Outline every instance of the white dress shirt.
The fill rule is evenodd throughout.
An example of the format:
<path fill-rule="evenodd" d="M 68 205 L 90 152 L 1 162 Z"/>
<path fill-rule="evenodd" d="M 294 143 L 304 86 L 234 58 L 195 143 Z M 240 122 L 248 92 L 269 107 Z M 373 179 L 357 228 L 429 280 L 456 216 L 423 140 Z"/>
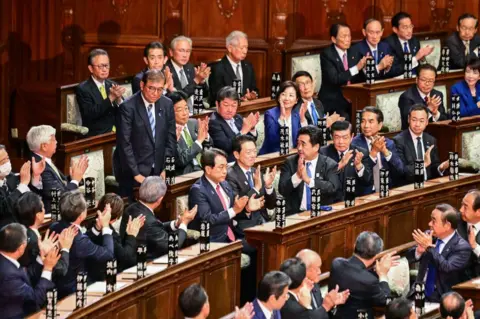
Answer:
<path fill-rule="evenodd" d="M 273 315 L 273 311 L 271 311 L 265 307 L 261 301 L 257 299 L 258 305 L 259 303 L 260 308 L 266 319 L 268 319 L 272 318 Z"/>
<path fill-rule="evenodd" d="M 340 63 L 341 61 L 343 65 L 343 56 L 348 52 L 338 48 L 335 44 L 335 48 L 340 58 Z M 349 70 L 351 74 L 351 76 L 354 76 L 358 74 L 359 72 L 359 71 L 356 65 L 354 66 L 349 68 Z M 349 58 L 347 53 L 347 64 L 348 62 L 348 58 Z"/>
<path fill-rule="evenodd" d="M 241 83 L 242 91 L 243 93 L 243 71 L 241 66 L 241 62 L 237 63 L 235 63 L 227 54 L 226 56 L 231 65 L 233 69 L 234 74 L 236 75 L 237 65 L 239 65 L 239 72 Z"/>
<path fill-rule="evenodd" d="M 423 131 L 422 134 L 417 136 L 416 134 L 412 132 L 410 128 L 409 127 L 409 132 L 410 132 L 413 143 L 415 150 L 416 154 L 418 154 L 417 145 L 417 137 L 421 137 L 420 138 L 422 148 L 422 152 L 424 156 L 425 154 L 425 146 L 423 140 Z M 441 177 L 442 176 L 443 176 L 444 171 L 440 171 L 440 165 L 437 170 Z M 427 179 L 427 172 L 425 167 L 424 171 L 425 177 L 425 182 Z M 423 158 L 422 160 L 424 160 Z M 433 149 L 432 150 L 433 152 Z"/>
<path fill-rule="evenodd" d="M 316 174 L 316 168 L 318 160 L 318 154 L 317 157 L 310 161 L 305 160 L 305 167 L 307 170 L 307 163 L 311 163 L 310 168 L 310 174 L 312 177 L 310 178 L 310 182 L 307 187 L 314 188 L 315 186 L 315 179 L 316 177 L 320 178 L 319 174 Z M 307 210 L 307 200 L 306 189 L 307 185 L 308 184 L 304 183 L 304 189 L 301 202 L 300 209 L 302 211 Z M 296 172 L 291 178 L 292 184 L 294 188 L 297 188 L 299 185 L 303 180 L 297 176 Z"/>
<path fill-rule="evenodd" d="M 412 51 L 407 40 L 404 40 L 399 38 L 399 40 L 401 44 L 402 51 L 403 53 L 405 43 L 407 44 L 408 52 L 412 54 L 412 69 L 417 67 L 418 65 L 418 61 L 416 57 L 412 52 Z"/>
<path fill-rule="evenodd" d="M 180 71 L 182 69 L 188 84 L 188 80 L 184 67 L 182 67 L 175 63 L 175 62 L 172 58 L 171 61 L 179 80 L 181 79 Z M 192 94 L 188 99 L 192 106 L 194 103 L 193 98 L 194 100 L 194 95 Z"/>

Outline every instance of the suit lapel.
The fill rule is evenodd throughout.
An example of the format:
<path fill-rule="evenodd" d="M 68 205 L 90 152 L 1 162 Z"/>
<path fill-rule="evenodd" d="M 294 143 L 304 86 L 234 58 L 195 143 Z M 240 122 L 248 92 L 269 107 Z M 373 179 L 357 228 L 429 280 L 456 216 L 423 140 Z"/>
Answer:
<path fill-rule="evenodd" d="M 104 100 L 96 84 L 92 78 L 93 77 L 90 77 L 88 82 L 90 87 L 90 90 L 95 97 L 95 99 L 99 102 L 103 101 Z M 105 88 L 105 90 L 108 97 L 109 87 L 107 90 L 107 81 L 104 82 Z"/>
<path fill-rule="evenodd" d="M 334 44 L 332 44 L 332 45 L 330 48 L 332 56 L 335 60 L 337 65 L 337 70 L 344 71 L 344 68 L 342 58 L 344 57 L 340 57 L 336 49 Z M 351 49 L 347 50 L 347 60 L 349 64 L 352 55 L 352 51 L 350 50 Z"/>
<path fill-rule="evenodd" d="M 410 49 L 410 53 L 413 55 L 414 55 L 418 52 L 419 48 L 417 47 L 415 42 L 414 39 L 415 38 L 410 38 L 412 39 L 408 40 L 409 45 Z"/>
<path fill-rule="evenodd" d="M 407 129 L 404 134 L 407 136 L 405 136 L 406 146 L 410 149 L 410 153 L 413 154 L 414 159 L 416 159 L 417 155 L 414 144 L 413 143 L 412 137 L 409 130 Z"/>
<path fill-rule="evenodd" d="M 154 105 L 155 107 L 155 115 L 154 113 L 155 119 L 155 126 L 156 132 L 155 136 L 156 136 L 155 140 L 155 144 L 160 143 L 159 133 L 161 130 L 161 128 L 164 124 L 164 110 L 160 102 L 161 97 Z"/>
<path fill-rule="evenodd" d="M 446 257 L 449 255 L 451 248 L 452 247 L 458 243 L 458 236 L 459 236 L 456 232 L 453 237 L 447 242 L 442 251 L 441 255 L 445 257 Z"/>
<path fill-rule="evenodd" d="M 224 58 L 222 58 L 221 62 L 223 65 L 226 72 L 226 75 L 229 77 L 228 81 L 225 82 L 229 83 L 233 83 L 233 80 L 236 79 L 235 70 L 233 70 L 232 66 L 229 61 L 226 55 Z M 244 76 L 245 78 L 245 73 Z M 242 69 L 243 71 L 243 68 Z"/>
<path fill-rule="evenodd" d="M 393 50 L 395 50 L 396 54 L 399 55 L 403 56 L 404 52 L 403 51 L 402 45 L 399 38 L 395 34 L 394 39 L 394 45 Z M 412 51 L 412 47 L 410 42 L 409 41 L 410 51 Z"/>
<path fill-rule="evenodd" d="M 221 208 L 220 212 L 221 211 L 224 211 L 223 206 L 221 201 L 217 194 L 216 190 L 214 189 L 208 180 L 204 177 L 202 177 L 204 186 L 207 192 L 207 196 L 210 197 L 217 207 Z"/>
<path fill-rule="evenodd" d="M 142 98 L 141 93 L 138 93 L 137 101 L 136 106 L 137 104 L 137 111 L 147 128 L 147 131 L 149 132 L 148 136 L 149 135 L 151 141 L 154 142 L 151 128 L 150 123 L 145 105 Z"/>
<path fill-rule="evenodd" d="M 247 193 L 250 188 L 248 181 L 242 169 L 237 163 L 234 164 L 233 169 L 238 180 L 242 188 L 242 192 L 246 191 L 247 191 Z"/>
<path fill-rule="evenodd" d="M 196 123 L 195 121 L 190 121 L 190 119 L 187 123 L 187 127 L 189 132 L 191 136 L 193 141 L 195 141 L 197 138 L 197 133 L 195 129 Z"/>

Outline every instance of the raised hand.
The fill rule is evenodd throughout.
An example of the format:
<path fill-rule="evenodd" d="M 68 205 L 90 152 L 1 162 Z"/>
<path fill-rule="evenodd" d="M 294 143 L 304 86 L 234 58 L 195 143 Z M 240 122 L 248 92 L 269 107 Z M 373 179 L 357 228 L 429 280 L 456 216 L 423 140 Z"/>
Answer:
<path fill-rule="evenodd" d="M 307 121 L 305 116 L 308 110 L 306 101 L 305 103 L 304 101 L 301 106 L 299 111 L 300 119 L 301 123 L 305 123 Z"/>
<path fill-rule="evenodd" d="M 61 232 L 59 238 L 58 236 L 58 241 L 61 249 L 70 249 L 73 243 L 73 241 L 75 237 L 78 233 L 78 229 L 76 226 L 72 225 L 70 227 L 66 228 Z"/>
<path fill-rule="evenodd" d="M 363 156 L 364 156 L 362 152 L 358 151 L 355 152 L 354 165 L 357 171 L 359 171 L 363 168 L 363 164 L 362 162 Z"/>
<path fill-rule="evenodd" d="M 145 216 L 143 215 L 139 215 L 139 216 L 132 220 L 132 218 L 133 217 L 129 216 L 128 225 L 127 223 L 126 233 L 134 237 L 137 237 L 138 234 L 140 229 L 142 228 L 145 222 Z"/>
<path fill-rule="evenodd" d="M 72 179 L 73 180 L 80 181 L 83 177 L 85 173 L 86 169 L 87 171 L 89 161 L 87 156 L 86 155 L 82 155 L 78 161 L 72 163 L 70 167 L 70 175 Z"/>
<path fill-rule="evenodd" d="M 35 157 L 32 157 L 31 162 L 31 164 L 33 176 L 34 179 L 38 177 L 42 174 L 46 167 L 46 162 L 44 157 L 38 162 L 36 162 Z"/>
<path fill-rule="evenodd" d="M 246 207 L 248 212 L 252 212 L 260 210 L 262 208 L 263 208 L 265 201 L 264 196 L 259 197 L 257 200 L 256 195 L 257 194 L 253 194 L 249 199 Z"/>
<path fill-rule="evenodd" d="M 307 285 L 303 285 L 302 288 L 300 288 L 298 295 L 299 303 L 305 307 L 306 308 L 310 308 L 311 306 L 311 299 L 312 297 L 311 292 L 311 288 Z"/>
<path fill-rule="evenodd" d="M 206 120 L 198 119 L 198 127 L 197 140 L 200 144 L 201 143 L 207 139 L 208 135 L 208 128 L 205 124 Z"/>
<path fill-rule="evenodd" d="M 449 168 L 449 161 L 447 160 L 443 162 L 439 165 L 439 170 L 443 172 L 444 171 Z"/>
<path fill-rule="evenodd" d="M 420 247 L 424 250 L 425 250 L 429 247 L 435 247 L 435 245 L 433 245 L 432 234 L 429 232 L 423 232 L 422 230 L 418 229 L 413 231 L 413 238 Z"/>
<path fill-rule="evenodd" d="M 50 232 L 51 231 L 47 230 L 44 236 L 44 238 L 42 241 L 40 237 L 38 240 L 38 245 L 40 252 L 40 256 L 42 257 L 48 254 L 57 243 L 58 237 L 58 235 L 54 232 L 50 233 Z"/>
<path fill-rule="evenodd" d="M 427 45 L 427 46 L 420 48 L 415 57 L 416 57 L 417 60 L 421 60 L 422 59 L 426 56 L 427 56 L 433 52 L 434 48 L 433 46 Z"/>
<path fill-rule="evenodd" d="M 429 108 L 433 115 L 437 115 L 440 104 L 441 106 L 442 100 L 439 96 L 434 95 L 427 98 L 427 107 Z"/>
<path fill-rule="evenodd" d="M 53 247 L 43 259 L 42 257 L 43 265 L 43 269 L 47 271 L 52 271 L 55 266 L 59 260 L 61 256 L 59 253 L 58 247 Z"/>
<path fill-rule="evenodd" d="M 261 167 L 262 166 L 258 165 L 254 174 L 253 175 L 254 188 L 258 191 L 260 191 L 262 187 L 261 171 Z"/>
<path fill-rule="evenodd" d="M 326 122 L 327 128 L 330 128 L 332 124 L 336 122 L 337 121 L 344 121 L 345 119 L 344 117 L 340 117 L 340 115 L 335 112 L 331 115 L 330 116 L 327 112 L 326 118 Z"/>
<path fill-rule="evenodd" d="M 368 55 L 365 56 L 359 60 L 359 61 L 356 66 L 359 71 L 363 69 L 364 68 L 366 64 L 366 60 L 370 58 L 372 58 Z"/>
<path fill-rule="evenodd" d="M 251 302 L 247 302 L 240 310 L 237 305 L 235 308 L 235 314 L 234 319 L 252 319 L 255 314 L 253 305 Z"/>
<path fill-rule="evenodd" d="M 239 198 L 238 194 L 235 198 L 233 208 L 234 212 L 237 214 L 241 213 L 244 209 L 247 204 L 249 199 L 248 196 L 243 196 Z"/>
<path fill-rule="evenodd" d="M 179 141 L 182 135 L 181 134 L 183 130 L 182 127 L 177 125 L 176 128 L 176 135 L 177 141 Z"/>
<path fill-rule="evenodd" d="M 170 70 L 168 66 L 165 66 L 163 72 L 165 76 L 165 86 L 168 91 L 171 92 L 175 91 L 174 83 L 173 78 L 172 72 Z"/>
<path fill-rule="evenodd" d="M 379 277 L 386 277 L 391 267 L 398 265 L 398 260 L 401 256 L 396 255 L 395 256 L 396 252 L 392 252 L 392 253 L 385 254 L 385 255 L 378 260 L 377 258 L 376 262 L 376 266 L 375 270 Z"/>
<path fill-rule="evenodd" d="M 472 249 L 477 249 L 476 248 L 478 245 L 476 241 L 476 238 L 475 233 L 471 225 L 469 225 L 468 228 L 468 241 Z"/>
<path fill-rule="evenodd" d="M 249 100 L 253 100 L 257 98 L 258 97 L 256 92 L 254 91 L 250 91 L 247 87 L 246 93 L 244 97 L 244 99 Z"/>
<path fill-rule="evenodd" d="M 350 150 L 346 152 L 343 157 L 338 164 L 338 169 L 339 171 L 345 168 L 352 157 L 353 155 L 353 150 Z"/>
<path fill-rule="evenodd" d="M 103 212 L 99 212 L 98 210 L 97 214 L 101 228 L 108 227 L 111 219 L 111 208 L 109 203 L 107 203 L 104 208 Z"/>
<path fill-rule="evenodd" d="M 264 175 L 264 182 L 265 188 L 271 188 L 275 179 L 277 170 L 276 166 L 275 165 L 271 172 L 269 167 L 268 166 Z"/>
<path fill-rule="evenodd" d="M 429 167 L 431 164 L 431 152 L 434 147 L 434 145 L 431 145 L 427 150 L 424 155 L 424 164 L 425 168 Z"/>
<path fill-rule="evenodd" d="M 30 174 L 31 167 L 31 163 L 30 161 L 26 161 L 22 166 L 20 170 L 20 184 L 22 184 L 28 186 L 31 180 L 31 172 Z"/>
<path fill-rule="evenodd" d="M 198 210 L 198 206 L 196 205 L 190 210 L 185 209 L 184 213 L 180 216 L 180 223 L 182 223 L 186 225 L 186 226 L 194 219 L 196 215 Z"/>

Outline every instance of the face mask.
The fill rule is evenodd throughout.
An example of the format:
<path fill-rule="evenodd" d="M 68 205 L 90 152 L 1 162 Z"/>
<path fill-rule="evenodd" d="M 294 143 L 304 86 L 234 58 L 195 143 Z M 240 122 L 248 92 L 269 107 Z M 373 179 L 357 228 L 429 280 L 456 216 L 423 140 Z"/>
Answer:
<path fill-rule="evenodd" d="M 0 175 L 1 177 L 5 177 L 10 173 L 12 169 L 11 162 L 9 161 L 1 165 L 0 166 Z"/>

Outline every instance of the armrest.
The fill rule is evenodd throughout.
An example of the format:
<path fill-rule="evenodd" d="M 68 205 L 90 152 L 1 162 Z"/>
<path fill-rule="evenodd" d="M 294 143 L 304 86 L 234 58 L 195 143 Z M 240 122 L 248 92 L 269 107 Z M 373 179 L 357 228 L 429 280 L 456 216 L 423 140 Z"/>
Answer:
<path fill-rule="evenodd" d="M 87 135 L 89 130 L 87 127 L 77 125 L 68 123 L 62 123 L 61 126 L 61 131 L 65 132 L 69 132 L 76 133 L 83 135 Z"/>

